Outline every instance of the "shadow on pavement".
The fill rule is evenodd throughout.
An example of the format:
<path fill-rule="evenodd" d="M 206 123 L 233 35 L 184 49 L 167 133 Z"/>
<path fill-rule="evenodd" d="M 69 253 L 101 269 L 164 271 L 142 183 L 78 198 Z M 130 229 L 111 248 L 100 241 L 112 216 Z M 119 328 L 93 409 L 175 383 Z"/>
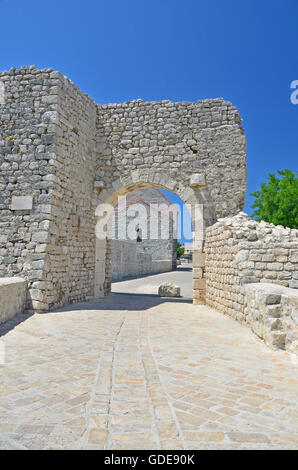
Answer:
<path fill-rule="evenodd" d="M 0 325 L 0 338 L 15 328 L 15 327 L 24 322 L 31 317 L 31 316 L 35 314 L 31 312 L 29 313 L 24 313 L 17 315 L 10 320 L 8 320 Z"/>
<path fill-rule="evenodd" d="M 121 293 L 111 293 L 108 297 L 101 299 L 85 302 L 73 304 L 54 310 L 54 312 L 61 312 L 83 310 L 117 310 L 115 311 L 124 310 L 132 311 L 137 310 L 146 310 L 165 303 L 181 303 L 192 304 L 192 300 L 183 298 L 162 298 L 154 294 L 143 294 Z"/>
<path fill-rule="evenodd" d="M 155 294 L 143 294 L 121 293 L 112 293 L 107 297 L 86 302 L 74 303 L 49 311 L 38 313 L 23 313 L 4 323 L 0 324 L 0 338 L 28 319 L 33 315 L 46 315 L 56 313 L 56 314 L 60 313 L 75 312 L 83 310 L 86 311 L 90 310 L 97 311 L 136 311 L 134 310 L 143 311 L 165 303 L 177 303 L 192 304 L 192 300 L 184 298 L 162 298 Z"/>

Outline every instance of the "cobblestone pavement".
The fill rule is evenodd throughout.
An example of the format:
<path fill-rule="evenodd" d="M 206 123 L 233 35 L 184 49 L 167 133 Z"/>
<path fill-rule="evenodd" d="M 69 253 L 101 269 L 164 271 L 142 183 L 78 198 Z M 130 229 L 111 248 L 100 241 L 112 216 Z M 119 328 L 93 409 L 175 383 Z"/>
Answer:
<path fill-rule="evenodd" d="M 6 361 L 0 367 L 0 449 L 298 449 L 297 375 L 297 363 L 289 353 L 271 350 L 256 339 L 248 329 L 217 312 L 204 306 L 194 306 L 184 299 L 170 301 L 153 296 L 113 294 L 102 302 L 79 304 L 50 313 L 23 317 L 0 326 L 0 332 L 5 345 Z"/>

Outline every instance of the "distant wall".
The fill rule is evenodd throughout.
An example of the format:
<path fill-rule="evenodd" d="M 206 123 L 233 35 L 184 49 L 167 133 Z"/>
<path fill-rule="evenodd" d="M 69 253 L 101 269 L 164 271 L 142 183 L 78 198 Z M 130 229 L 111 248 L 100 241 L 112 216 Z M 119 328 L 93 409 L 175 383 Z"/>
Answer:
<path fill-rule="evenodd" d="M 153 258 L 152 263 L 152 272 L 154 273 L 167 272 L 173 270 L 172 260 L 154 260 Z"/>
<path fill-rule="evenodd" d="M 20 313 L 25 309 L 27 288 L 27 284 L 25 280 L 21 278 L 16 277 L 14 278 L 0 278 L 0 324 L 12 318 L 16 315 Z"/>
<path fill-rule="evenodd" d="M 110 229 L 110 238 L 123 241 L 130 240 L 137 240 L 138 235 L 142 241 L 142 246 L 146 252 L 151 254 L 153 260 L 172 260 L 172 267 L 176 268 L 176 261 L 177 231 L 176 220 L 178 216 L 176 207 L 172 208 L 172 204 L 157 188 L 144 188 L 146 189 L 137 190 L 127 195 L 125 201 L 122 205 L 117 204 L 116 208 L 116 212 L 112 214 L 109 221 Z"/>
<path fill-rule="evenodd" d="M 139 243 L 134 241 L 112 240 L 111 243 L 112 277 L 112 281 L 118 281 L 130 277 L 136 277 L 142 275 L 164 272 L 172 270 L 172 260 L 152 260 L 152 253 L 146 253 L 146 251 Z"/>

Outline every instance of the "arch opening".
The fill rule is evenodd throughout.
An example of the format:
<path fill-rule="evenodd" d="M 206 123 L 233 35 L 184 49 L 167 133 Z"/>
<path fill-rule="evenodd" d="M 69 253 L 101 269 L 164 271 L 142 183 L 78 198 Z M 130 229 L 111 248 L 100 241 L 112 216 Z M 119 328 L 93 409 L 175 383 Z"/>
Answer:
<path fill-rule="evenodd" d="M 202 194 L 202 189 L 184 188 L 177 183 L 168 185 L 159 182 L 143 181 L 134 181 L 120 187 L 114 184 L 109 190 L 104 189 L 100 196 L 101 204 L 105 204 L 113 212 L 118 203 L 119 199 L 129 197 L 136 192 L 140 194 L 143 190 L 154 189 L 159 191 L 164 190 L 172 194 L 177 196 L 189 211 L 193 230 L 188 245 L 192 245 L 192 282 L 192 292 L 191 296 L 193 303 L 198 304 L 205 302 L 205 260 L 204 245 L 206 221 L 204 215 L 204 194 Z M 107 233 L 105 237 L 100 238 L 96 237 L 95 289 L 95 297 L 103 297 L 108 295 L 111 291 L 113 276 L 113 262 L 116 263 L 115 258 L 115 240 Z M 141 247 L 146 245 L 146 240 L 144 240 L 144 227 L 139 227 L 142 236 L 137 234 L 137 226 L 135 225 L 134 230 L 136 243 Z M 176 251 L 176 238 L 175 241 L 175 259 L 172 259 L 171 270 L 177 268 Z M 96 214 L 98 218 L 97 225 L 102 224 L 101 211 L 97 209 Z M 127 251 L 119 263 L 128 261 Z M 127 250 L 133 247 L 133 243 L 129 246 L 130 241 L 125 239 L 124 244 L 127 242 Z M 127 269 L 127 277 L 138 273 L 138 269 L 133 274 Z M 137 260 L 139 256 L 131 257 Z M 117 261 L 121 258 L 122 254 L 120 254 Z M 144 275 L 148 274 L 145 268 Z M 151 263 L 151 268 L 146 268 L 154 270 Z M 137 241 L 138 235 L 141 240 Z M 143 258 L 140 254 L 139 260 Z M 120 272 L 119 277 L 124 274 Z M 145 230 L 146 234 L 147 239 L 147 230 Z"/>

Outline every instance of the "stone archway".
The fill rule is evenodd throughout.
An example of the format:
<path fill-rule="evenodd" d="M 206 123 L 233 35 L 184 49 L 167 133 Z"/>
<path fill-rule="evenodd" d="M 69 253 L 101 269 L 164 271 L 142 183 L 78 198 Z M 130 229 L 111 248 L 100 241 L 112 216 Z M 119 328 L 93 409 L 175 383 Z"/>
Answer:
<path fill-rule="evenodd" d="M 104 105 L 97 104 L 87 95 L 81 92 L 67 77 L 51 69 L 38 69 L 32 66 L 0 72 L 0 85 L 5 95 L 0 104 L 2 119 L 0 126 L 1 203 L 0 208 L 0 277 L 20 276 L 27 280 L 29 293 L 27 305 L 29 309 L 43 311 L 65 304 L 94 298 L 94 284 L 100 286 L 103 295 L 108 286 L 96 281 L 95 230 L 96 221 L 95 210 L 100 203 L 112 201 L 114 196 L 133 189 L 152 185 L 170 190 L 194 206 L 201 204 L 201 226 L 209 226 L 219 218 L 234 215 L 243 208 L 246 185 L 246 142 L 241 118 L 236 108 L 222 98 L 178 103 L 167 100 L 156 102 L 136 101 Z M 194 240 L 194 302 L 202 302 L 204 298 L 204 235 Z M 105 248 L 101 252 L 101 277 L 106 269 Z M 192 214 L 196 233 L 196 223 Z"/>
<path fill-rule="evenodd" d="M 193 174 L 189 181 L 189 185 L 185 187 L 180 183 L 168 177 L 163 171 L 153 174 L 148 170 L 132 172 L 125 178 L 125 182 L 119 178 L 110 188 L 104 188 L 103 182 L 97 181 L 95 185 L 97 187 L 99 204 L 94 214 L 99 215 L 98 208 L 103 204 L 115 205 L 118 197 L 126 195 L 136 190 L 151 187 L 166 189 L 178 195 L 189 208 L 193 224 L 194 236 L 193 244 L 194 248 L 193 257 L 193 300 L 194 304 L 205 303 L 206 286 L 205 283 L 205 255 L 204 251 L 205 233 L 206 226 L 210 225 L 216 221 L 216 216 L 206 184 L 205 176 L 201 174 Z M 110 291 L 111 280 L 110 263 L 111 248 L 108 239 L 100 239 L 96 236 L 95 271 L 95 279 L 94 294 L 96 298 L 106 296 Z"/>

